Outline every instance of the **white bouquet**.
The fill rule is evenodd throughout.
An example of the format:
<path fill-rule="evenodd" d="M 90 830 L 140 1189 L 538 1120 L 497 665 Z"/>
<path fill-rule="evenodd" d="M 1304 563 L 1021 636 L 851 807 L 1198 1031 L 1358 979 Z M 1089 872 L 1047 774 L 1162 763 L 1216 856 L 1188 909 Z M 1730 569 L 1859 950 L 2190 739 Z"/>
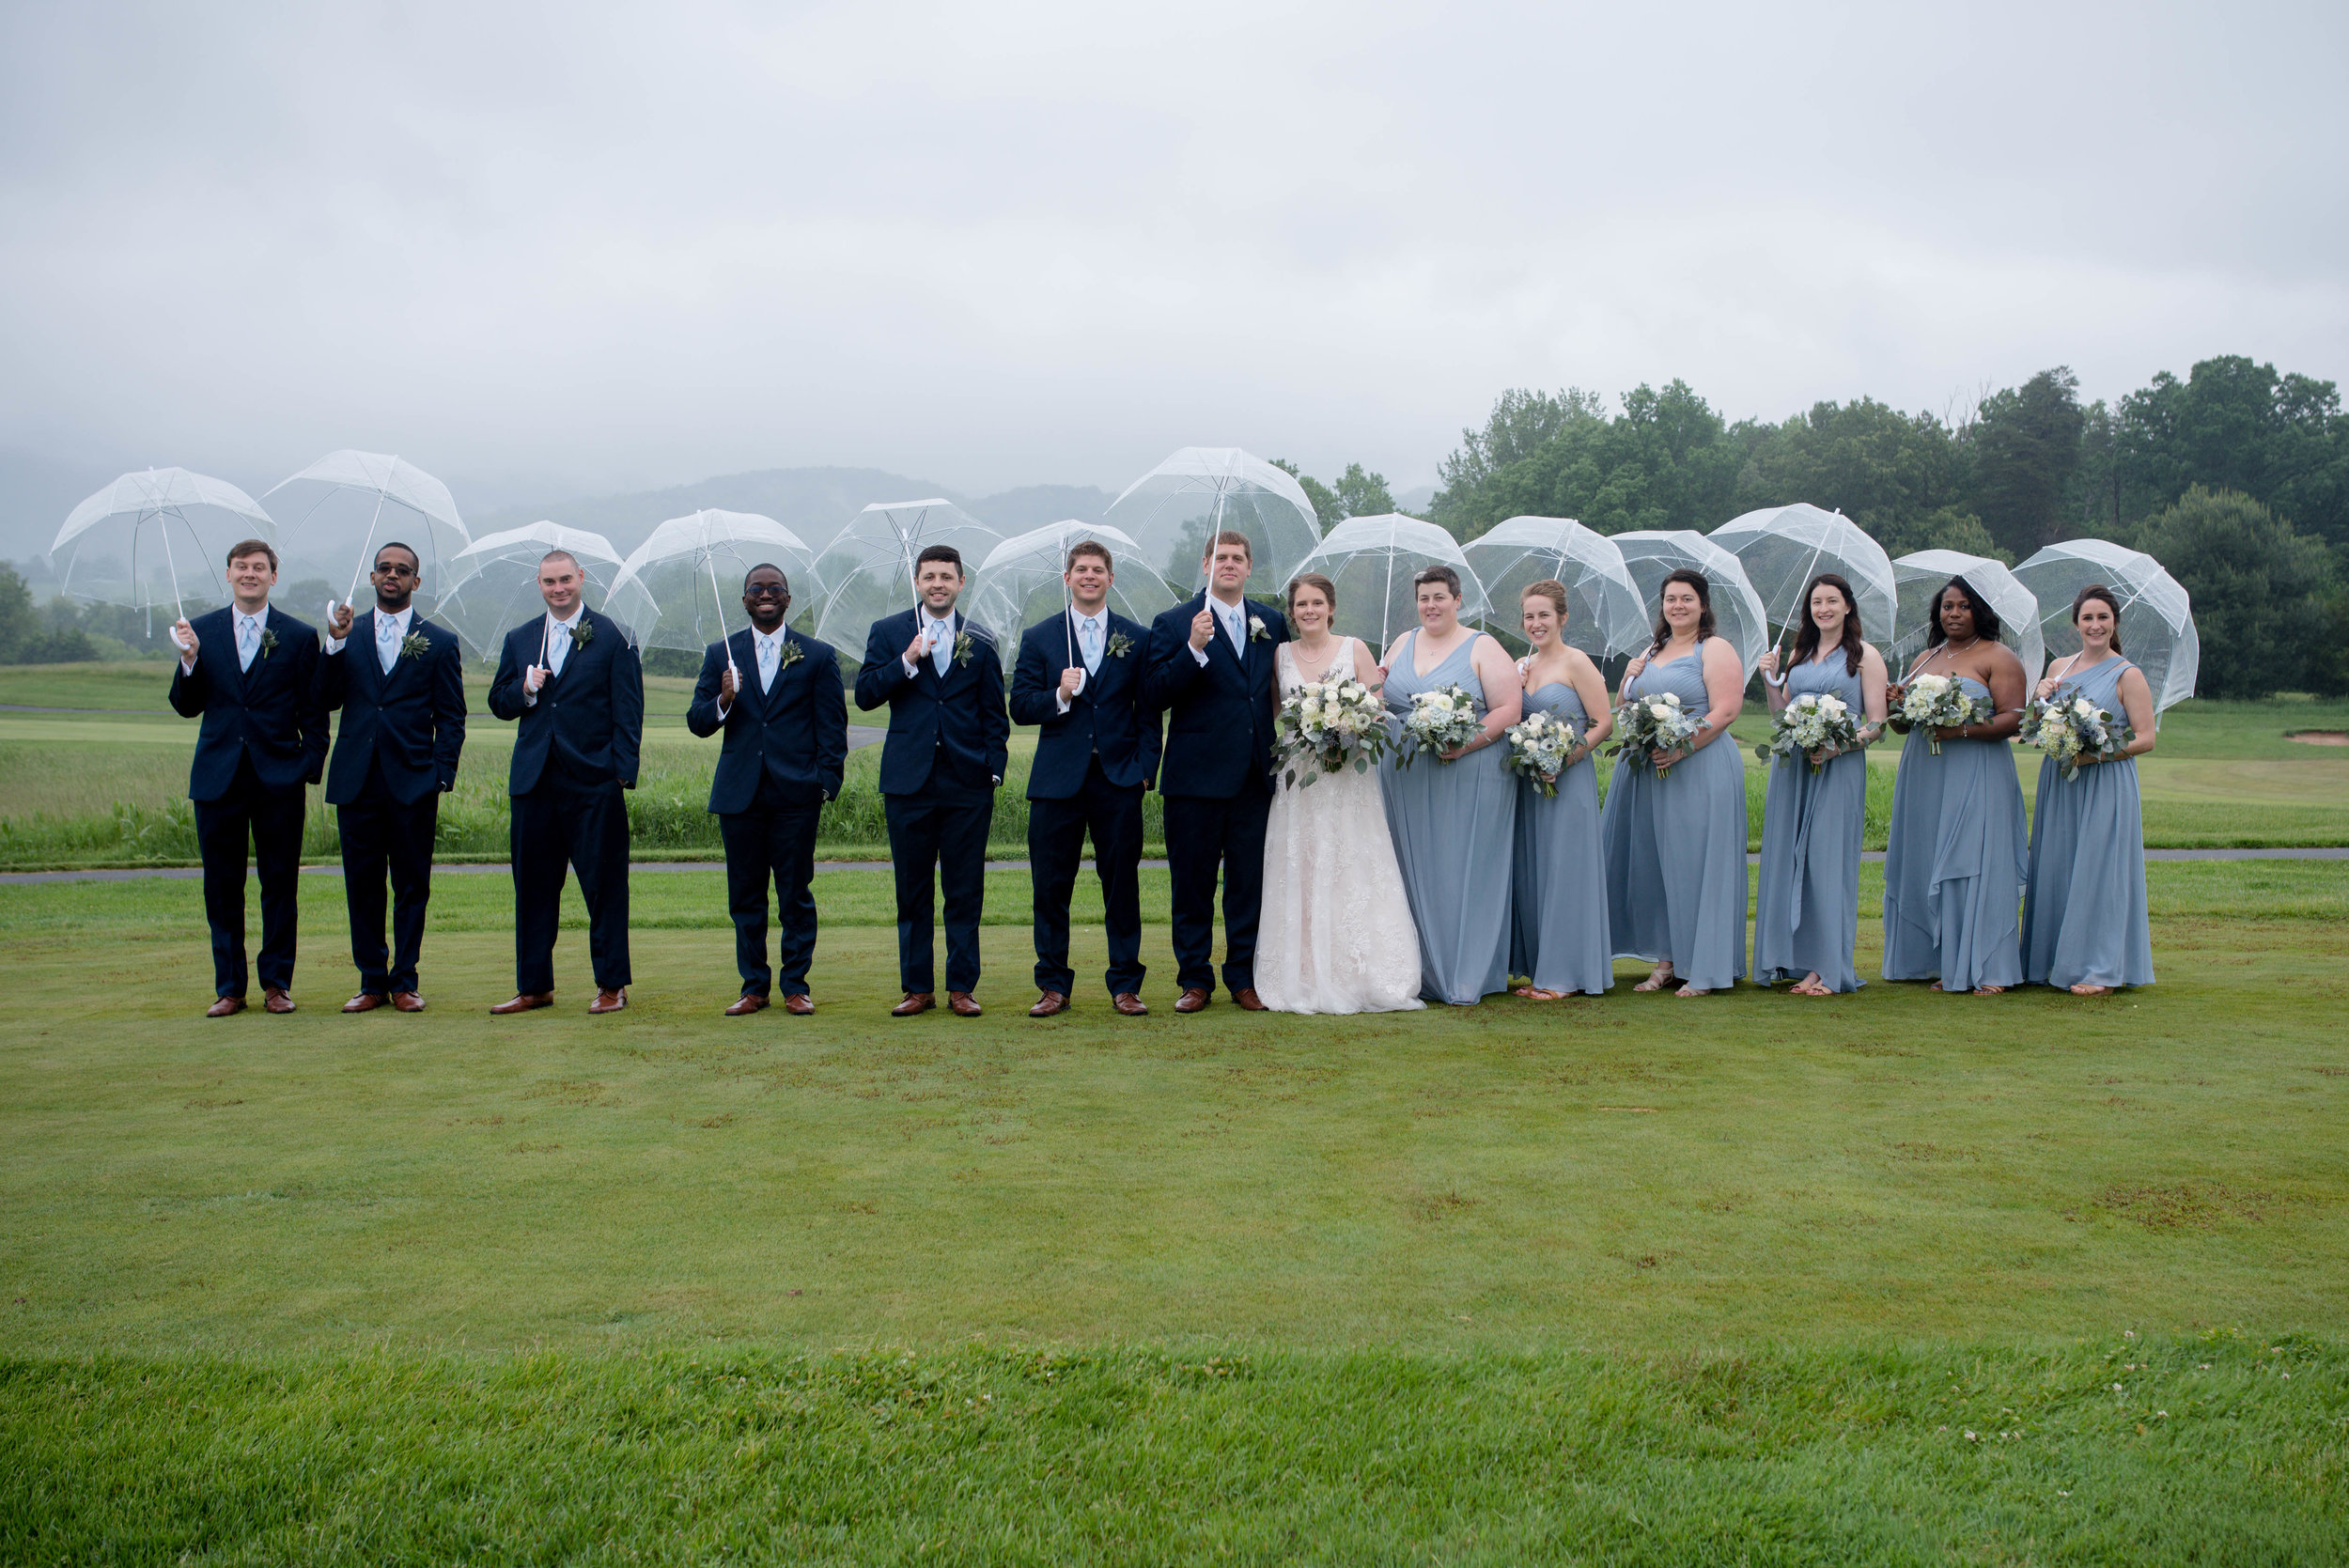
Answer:
<path fill-rule="evenodd" d="M 1410 708 L 1403 716 L 1399 765 L 1408 766 L 1423 752 L 1435 754 L 1439 762 L 1446 760 L 1441 753 L 1467 745 L 1481 730 L 1482 717 L 1472 694 L 1457 684 L 1414 693 Z"/>
<path fill-rule="evenodd" d="M 1988 705 L 1968 693 L 1955 676 L 1921 674 L 1906 683 L 1899 713 L 1905 727 L 1923 727 L 1927 732 L 1930 753 L 1939 755 L 1942 744 L 1936 731 L 1941 727 L 1961 727 L 1988 717 Z"/>
<path fill-rule="evenodd" d="M 1634 759 L 1653 764 L 1656 756 L 1683 749 L 1697 734 L 1710 726 L 1709 719 L 1686 710 L 1677 693 L 1667 691 L 1654 695 L 1631 698 L 1620 705 L 1615 713 L 1617 739 L 1610 753 L 1629 753 Z M 1668 776 L 1670 764 L 1656 767 L 1658 779 Z"/>
<path fill-rule="evenodd" d="M 1350 764 L 1358 773 L 1365 771 L 1384 753 L 1388 741 L 1385 706 L 1367 685 L 1350 677 L 1339 676 L 1302 684 L 1283 699 L 1276 714 L 1275 765 L 1286 764 L 1283 782 L 1293 786 L 1311 786 L 1323 773 L 1335 773 Z"/>
<path fill-rule="evenodd" d="M 1846 703 L 1831 692 L 1805 692 L 1790 700 L 1775 718 L 1771 737 L 1754 748 L 1758 758 L 1767 764 L 1780 757 L 1806 756 L 1814 773 L 1823 769 L 1826 760 L 1818 754 L 1828 748 L 1846 753 L 1859 748 L 1859 726 Z"/>
<path fill-rule="evenodd" d="M 2041 750 L 2058 763 L 2061 775 L 2066 782 L 2077 779 L 2081 757 L 2105 757 L 2121 753 L 2134 738 L 2133 727 L 2123 718 L 2099 707 L 2073 687 L 2061 687 L 2050 698 L 2034 698 L 2026 705 L 2018 733 L 2021 739 Z"/>
<path fill-rule="evenodd" d="M 1506 766 L 1509 770 L 1532 781 L 1542 798 L 1555 797 L 1557 776 L 1563 771 L 1566 760 L 1581 738 L 1571 721 L 1551 712 L 1537 710 L 1528 714 L 1505 732 L 1508 744 Z"/>

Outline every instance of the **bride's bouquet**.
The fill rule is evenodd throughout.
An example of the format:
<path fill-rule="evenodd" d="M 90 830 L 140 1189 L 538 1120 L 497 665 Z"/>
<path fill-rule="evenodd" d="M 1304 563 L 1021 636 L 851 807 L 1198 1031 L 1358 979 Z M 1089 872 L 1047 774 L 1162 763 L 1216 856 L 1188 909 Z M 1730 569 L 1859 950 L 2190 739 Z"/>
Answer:
<path fill-rule="evenodd" d="M 2024 708 L 2018 737 L 2036 747 L 2057 762 L 2061 778 L 2067 781 L 2077 779 L 2081 758 L 2109 756 L 2122 752 L 2134 738 L 2134 730 L 2125 718 L 2102 709 L 2072 687 L 2061 687 L 2049 698 L 2032 698 Z"/>
<path fill-rule="evenodd" d="M 1530 780 L 1543 798 L 1553 798 L 1557 791 L 1557 778 L 1580 737 L 1570 720 L 1550 712 L 1538 710 L 1529 713 L 1505 732 L 1508 745 L 1506 766 L 1509 770 Z"/>
<path fill-rule="evenodd" d="M 1402 717 L 1398 764 L 1408 767 L 1423 752 L 1435 754 L 1439 762 L 1448 760 L 1441 753 L 1465 745 L 1479 735 L 1482 721 L 1473 697 L 1466 689 L 1455 684 L 1414 693 L 1410 709 Z"/>
<path fill-rule="evenodd" d="M 1818 753 L 1830 747 L 1842 753 L 1859 748 L 1859 727 L 1844 700 L 1831 693 L 1807 692 L 1791 699 L 1776 717 L 1770 738 L 1755 747 L 1755 755 L 1766 764 L 1779 757 L 1807 756 L 1813 772 L 1821 771 L 1826 762 Z"/>
<path fill-rule="evenodd" d="M 1899 713 L 1904 728 L 1921 727 L 1926 729 L 1931 754 L 1940 755 L 1941 742 L 1937 732 L 1939 727 L 1960 727 L 1988 718 L 1988 704 L 1968 693 L 1955 676 L 1922 674 L 1912 678 L 1906 687 Z"/>
<path fill-rule="evenodd" d="M 1283 699 L 1276 714 L 1275 765 L 1286 764 L 1283 776 L 1286 785 L 1309 787 L 1324 773 L 1336 773 L 1350 763 L 1357 772 L 1364 772 L 1384 754 L 1388 740 L 1384 705 L 1369 687 L 1352 677 L 1337 677 L 1301 684 Z"/>
<path fill-rule="evenodd" d="M 1710 727 L 1708 719 L 1688 711 L 1675 692 L 1666 692 L 1626 700 L 1615 711 L 1615 742 L 1610 749 L 1610 754 L 1629 753 L 1636 761 L 1653 762 L 1657 755 L 1683 749 L 1701 730 Z M 1670 763 L 1655 768 L 1658 779 L 1669 776 Z"/>

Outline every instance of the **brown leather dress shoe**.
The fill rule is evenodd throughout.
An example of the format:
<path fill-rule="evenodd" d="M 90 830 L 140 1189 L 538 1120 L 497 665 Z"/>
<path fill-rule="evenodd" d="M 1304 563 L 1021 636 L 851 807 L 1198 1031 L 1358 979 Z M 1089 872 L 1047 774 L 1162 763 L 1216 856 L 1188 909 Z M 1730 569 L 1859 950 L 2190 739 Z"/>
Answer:
<path fill-rule="evenodd" d="M 1069 999 L 1066 993 L 1049 989 L 1043 991 L 1029 1011 L 1030 1017 L 1041 1018 L 1055 1016 L 1066 1010 L 1069 1005 Z"/>
<path fill-rule="evenodd" d="M 225 996 L 219 998 L 206 1010 L 205 1017 L 220 1017 L 232 1016 L 246 1009 L 246 1002 L 242 996 Z"/>
<path fill-rule="evenodd" d="M 969 992 L 955 991 L 949 993 L 948 1003 L 950 1010 L 959 1017 L 973 1017 L 981 1016 L 983 1008 Z"/>
<path fill-rule="evenodd" d="M 387 1004 L 387 998 L 376 993 L 363 991 L 353 996 L 342 1005 L 341 1012 L 348 1014 L 357 1014 L 377 1009 Z"/>
<path fill-rule="evenodd" d="M 732 1017 L 747 1016 L 768 1008 L 770 1000 L 764 994 L 746 993 L 723 1010 L 723 1016 Z"/>
<path fill-rule="evenodd" d="M 1268 1005 L 1261 1001 L 1254 987 L 1241 987 L 1234 993 L 1234 1001 L 1241 1009 L 1249 1011 L 1268 1011 Z"/>
<path fill-rule="evenodd" d="M 626 987 L 614 988 L 601 988 L 587 1009 L 589 1015 L 599 1015 L 618 1012 L 625 1009 L 628 1004 Z"/>
<path fill-rule="evenodd" d="M 900 1003 L 891 1009 L 891 1016 L 898 1017 L 911 1017 L 933 1009 L 936 1004 L 934 993 L 926 992 L 907 992 Z"/>
<path fill-rule="evenodd" d="M 1183 988 L 1174 1005 L 1174 1011 L 1178 1014 L 1196 1014 L 1210 1005 L 1211 994 L 1206 987 L 1190 986 Z"/>
<path fill-rule="evenodd" d="M 426 1002 L 419 993 L 412 991 L 392 992 L 391 1004 L 396 1010 L 404 1013 L 418 1013 L 426 1010 Z"/>
<path fill-rule="evenodd" d="M 271 986 L 264 989 L 264 1009 L 271 1014 L 290 1014 L 296 1011 L 296 1005 L 286 989 Z"/>
<path fill-rule="evenodd" d="M 553 997 L 552 992 L 540 993 L 520 993 L 505 1002 L 493 1005 L 489 1011 L 493 1015 L 506 1016 L 552 1006 Z"/>
<path fill-rule="evenodd" d="M 810 996 L 804 993 L 793 993 L 786 996 L 782 1004 L 785 1011 L 795 1016 L 810 1016 L 816 1011 L 816 1006 Z"/>
<path fill-rule="evenodd" d="M 1122 992 L 1115 995 L 1112 1001 L 1113 1010 L 1122 1015 L 1131 1017 L 1146 1016 L 1149 1010 L 1135 992 Z"/>

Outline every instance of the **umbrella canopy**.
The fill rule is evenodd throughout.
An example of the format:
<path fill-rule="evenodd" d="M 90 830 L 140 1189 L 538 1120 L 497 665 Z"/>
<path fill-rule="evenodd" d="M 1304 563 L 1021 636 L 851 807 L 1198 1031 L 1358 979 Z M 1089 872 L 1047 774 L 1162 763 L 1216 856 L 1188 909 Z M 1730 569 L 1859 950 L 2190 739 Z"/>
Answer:
<path fill-rule="evenodd" d="M 1685 531 L 1637 531 L 1611 536 L 1639 591 L 1650 629 L 1633 652 L 1644 652 L 1652 643 L 1654 620 L 1664 579 L 1673 570 L 1688 567 L 1704 573 L 1718 633 L 1737 650 L 1743 668 L 1750 676 L 1769 644 L 1766 613 L 1736 556 L 1699 533 Z"/>
<path fill-rule="evenodd" d="M 1290 581 L 1309 571 L 1328 575 L 1337 589 L 1333 631 L 1361 638 L 1380 659 L 1392 639 L 1418 623 L 1413 574 L 1431 565 L 1448 565 L 1460 575 L 1462 591 L 1461 619 L 1473 623 L 1486 616 L 1485 591 L 1462 549 L 1447 531 L 1433 523 L 1400 513 L 1352 517 L 1336 524 L 1289 575 Z"/>
<path fill-rule="evenodd" d="M 699 653 L 746 621 L 739 608 L 742 580 L 753 567 L 768 563 L 781 568 L 789 582 L 795 608 L 815 605 L 822 590 L 812 552 L 794 532 L 764 515 L 708 509 L 662 522 L 631 552 L 608 598 L 605 612 L 627 627 L 638 645 Z"/>
<path fill-rule="evenodd" d="M 244 492 L 226 482 L 174 467 L 124 474 L 73 508 L 50 547 L 49 557 L 65 595 L 80 601 L 120 605 L 149 612 L 166 605 L 175 616 L 228 603 L 224 560 L 230 546 L 251 536 L 277 544 L 278 529 L 270 515 Z"/>
<path fill-rule="evenodd" d="M 1934 549 L 1905 555 L 1892 562 L 1897 594 L 1894 632 L 1888 658 L 1896 681 L 1913 665 L 1927 644 L 1938 595 L 1952 578 L 1962 576 L 1999 618 L 2002 642 L 2015 651 L 2024 667 L 2027 683 L 2037 680 L 2045 661 L 2044 644 L 2038 619 L 2038 600 L 2002 563 L 1956 551 Z"/>
<path fill-rule="evenodd" d="M 1844 515 L 1800 503 L 1745 513 L 1713 531 L 1710 540 L 1735 554 L 1761 601 L 1771 628 L 1789 643 L 1799 630 L 1806 613 L 1805 591 L 1812 578 L 1823 571 L 1841 574 L 1853 589 L 1862 633 L 1882 647 L 1893 639 L 1897 597 L 1891 563 L 1882 546 Z"/>
<path fill-rule="evenodd" d="M 957 549 L 965 565 L 965 599 L 977 585 L 978 567 L 1003 539 L 1002 534 L 945 499 L 934 499 L 869 505 L 832 541 L 815 566 L 824 586 L 824 598 L 816 620 L 816 635 L 840 649 L 848 662 L 860 662 L 871 624 L 884 616 L 911 607 L 915 600 L 914 567 L 921 550 L 937 543 Z"/>
<path fill-rule="evenodd" d="M 2015 568 L 2015 575 L 2038 599 L 2040 626 L 2050 660 L 2077 651 L 2080 642 L 2069 616 L 2074 598 L 2082 587 L 2099 582 L 2111 590 L 2120 603 L 2119 634 L 2125 655 L 2145 675 L 2158 712 L 2192 695 L 2199 672 L 2199 638 L 2186 591 L 2152 556 L 2100 539 L 2077 539 L 2047 546 Z"/>
<path fill-rule="evenodd" d="M 507 631 L 544 612 L 537 586 L 538 567 L 548 552 L 566 550 L 577 559 L 595 598 L 608 604 L 612 587 L 623 570 L 623 561 L 602 535 L 542 520 L 519 528 L 494 533 L 471 543 L 443 567 L 449 575 L 433 615 L 455 631 L 478 660 L 494 660 Z"/>
<path fill-rule="evenodd" d="M 350 570 L 349 600 L 372 567 L 375 549 L 394 539 L 408 544 L 419 556 L 421 582 L 417 596 L 420 606 L 434 606 L 446 584 L 449 565 L 473 542 L 445 485 L 397 456 L 345 450 L 334 451 L 266 492 L 287 518 L 281 549 L 288 558 L 323 566 L 331 582 Z"/>
<path fill-rule="evenodd" d="M 1251 538 L 1253 567 L 1246 591 L 1266 597 L 1278 596 L 1322 538 L 1314 507 L 1293 475 L 1238 448 L 1185 447 L 1131 484 L 1110 506 L 1104 520 L 1136 541 L 1144 562 L 1184 597 L 1206 585 L 1201 565 L 1208 539 L 1219 530 L 1239 530 Z"/>
<path fill-rule="evenodd" d="M 1563 640 L 1595 659 L 1641 651 L 1651 636 L 1651 622 L 1617 543 L 1571 519 L 1521 516 L 1509 519 L 1465 545 L 1463 553 L 1485 588 L 1488 606 L 1482 626 L 1515 648 L 1524 646 L 1519 615 L 1522 591 L 1533 582 L 1554 579 L 1568 590 L 1569 609 Z"/>
<path fill-rule="evenodd" d="M 963 601 L 966 613 L 993 635 L 1007 672 L 1016 660 L 1022 629 L 1064 610 L 1067 599 L 1064 577 L 1069 547 L 1087 539 L 1105 545 L 1112 552 L 1112 577 L 1108 606 L 1118 613 L 1147 626 L 1154 616 L 1176 603 L 1177 593 L 1142 560 L 1133 541 L 1116 528 L 1068 520 L 1019 534 L 996 545 L 977 569 L 977 585 Z"/>

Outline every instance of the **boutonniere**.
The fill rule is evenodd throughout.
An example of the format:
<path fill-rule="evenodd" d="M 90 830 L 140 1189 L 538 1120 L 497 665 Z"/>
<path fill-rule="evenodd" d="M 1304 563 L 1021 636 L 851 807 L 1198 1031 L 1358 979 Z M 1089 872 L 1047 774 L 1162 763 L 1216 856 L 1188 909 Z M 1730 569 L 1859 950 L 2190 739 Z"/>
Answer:
<path fill-rule="evenodd" d="M 273 629 L 264 627 L 258 644 L 258 659 L 267 660 L 278 645 L 278 639 Z"/>
<path fill-rule="evenodd" d="M 1252 613 L 1249 618 L 1249 641 L 1253 642 L 1268 640 L 1269 635 L 1261 617 Z"/>
<path fill-rule="evenodd" d="M 782 645 L 778 658 L 779 661 L 779 670 L 786 669 L 801 660 L 804 656 L 801 646 L 786 640 Z"/>
<path fill-rule="evenodd" d="M 591 625 L 583 618 L 570 630 L 569 635 L 575 651 L 583 650 L 592 639 L 593 632 Z"/>
<path fill-rule="evenodd" d="M 970 631 L 965 630 L 958 633 L 954 644 L 953 657 L 957 664 L 967 667 L 971 663 L 975 652 L 975 643 Z"/>
<path fill-rule="evenodd" d="M 419 631 L 411 631 L 401 641 L 397 657 L 400 660 L 422 659 L 430 652 L 430 642 Z"/>
<path fill-rule="evenodd" d="M 1106 650 L 1111 657 L 1120 659 L 1127 657 L 1133 645 L 1131 639 L 1127 634 L 1120 632 L 1113 632 L 1107 643 Z"/>

